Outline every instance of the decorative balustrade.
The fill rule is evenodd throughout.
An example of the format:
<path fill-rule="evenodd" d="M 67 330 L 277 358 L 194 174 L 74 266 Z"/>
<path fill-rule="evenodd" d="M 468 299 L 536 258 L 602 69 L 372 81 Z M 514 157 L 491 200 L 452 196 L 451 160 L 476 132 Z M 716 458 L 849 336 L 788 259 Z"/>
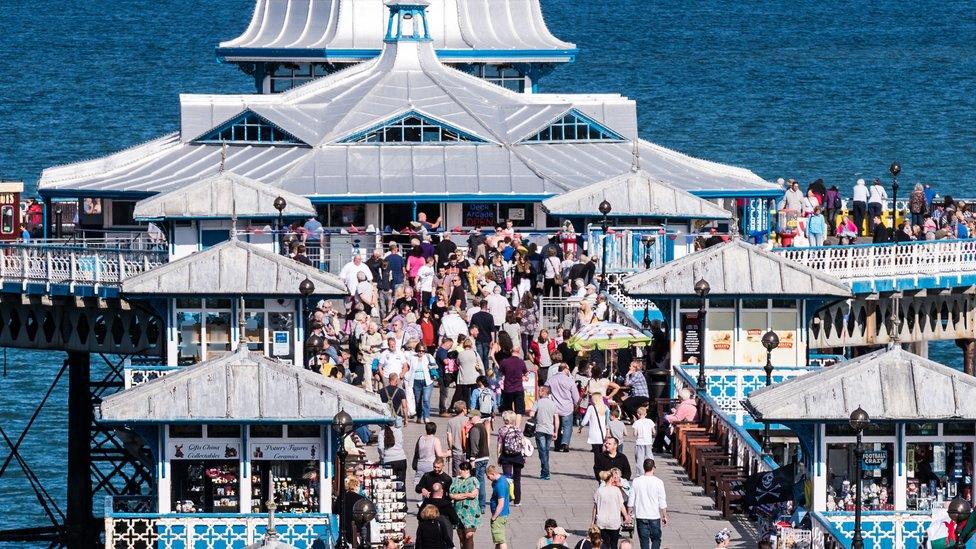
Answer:
<path fill-rule="evenodd" d="M 266 515 L 252 514 L 241 515 L 118 514 L 105 517 L 105 549 L 211 549 L 219 547 L 244 547 L 261 541 L 266 536 L 268 519 Z M 275 529 L 278 541 L 300 549 L 327 549 L 333 547 L 331 515 L 321 514 L 293 514 L 275 513 Z"/>
<path fill-rule="evenodd" d="M 0 243 L 0 280 L 20 282 L 24 284 L 33 283 L 106 286 L 118 285 L 126 278 L 151 270 L 167 263 L 167 252 L 155 250 L 132 250 L 117 248 L 89 248 L 85 246 L 65 246 L 7 243 Z"/>
<path fill-rule="evenodd" d="M 738 425 L 748 429 L 762 428 L 761 424 L 755 423 L 742 407 L 740 403 L 748 397 L 750 393 L 765 386 L 765 374 L 761 367 L 754 366 L 733 366 L 729 367 L 707 367 L 706 371 L 708 395 L 721 411 Z M 811 368 L 776 366 L 771 377 L 772 384 L 778 384 L 811 371 Z M 682 372 L 689 378 L 697 378 L 697 366 L 677 366 L 675 370 L 686 370 Z"/>
<path fill-rule="evenodd" d="M 129 389 L 168 375 L 182 369 L 181 367 L 156 365 L 139 365 L 124 368 L 124 385 L 125 389 Z"/>
<path fill-rule="evenodd" d="M 926 532 L 932 521 L 931 513 L 924 512 L 863 511 L 862 516 L 862 534 L 866 549 L 920 549 L 925 547 Z M 814 547 L 820 549 L 849 548 L 853 539 L 854 527 L 854 515 L 849 512 L 812 512 L 811 516 L 814 535 Z"/>
<path fill-rule="evenodd" d="M 935 277 L 943 279 L 957 278 L 960 282 L 963 275 L 976 274 L 976 240 L 936 240 L 923 242 L 792 248 L 781 248 L 773 250 L 786 258 L 815 269 L 827 272 L 839 278 L 853 282 L 861 281 L 870 283 L 875 288 L 883 280 L 908 279 L 916 283 L 922 277 Z"/>

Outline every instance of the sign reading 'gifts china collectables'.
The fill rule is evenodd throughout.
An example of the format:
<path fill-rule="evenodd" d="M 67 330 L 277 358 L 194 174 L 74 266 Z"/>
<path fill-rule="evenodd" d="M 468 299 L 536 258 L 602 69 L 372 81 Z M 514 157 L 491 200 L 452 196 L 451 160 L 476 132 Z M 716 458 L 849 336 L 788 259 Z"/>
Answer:
<path fill-rule="evenodd" d="M 251 459 L 256 460 L 300 460 L 304 461 L 315 460 L 319 460 L 321 456 L 321 449 L 320 444 L 316 443 L 260 442 L 262 443 L 251 443 L 249 447 Z"/>
<path fill-rule="evenodd" d="M 195 439 L 170 439 L 168 443 L 168 455 L 171 460 L 235 460 L 239 459 L 241 446 L 238 442 L 212 442 Z"/>

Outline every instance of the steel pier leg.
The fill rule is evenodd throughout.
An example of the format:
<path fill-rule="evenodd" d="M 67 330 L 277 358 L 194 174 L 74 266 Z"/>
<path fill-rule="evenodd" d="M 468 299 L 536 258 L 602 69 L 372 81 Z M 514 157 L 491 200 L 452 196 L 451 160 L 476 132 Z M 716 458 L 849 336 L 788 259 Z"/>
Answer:
<path fill-rule="evenodd" d="M 69 371 L 68 406 L 68 454 L 67 471 L 66 546 L 70 549 L 87 549 L 97 546 L 99 530 L 94 524 L 93 513 L 90 446 L 91 428 L 94 418 L 91 394 L 91 371 L 90 354 L 86 352 L 68 352 Z"/>

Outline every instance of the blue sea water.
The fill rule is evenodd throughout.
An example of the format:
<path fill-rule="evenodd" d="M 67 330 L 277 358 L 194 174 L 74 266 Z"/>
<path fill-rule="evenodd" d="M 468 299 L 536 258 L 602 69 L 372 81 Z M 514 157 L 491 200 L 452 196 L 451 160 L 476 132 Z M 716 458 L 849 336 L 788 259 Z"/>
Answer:
<path fill-rule="evenodd" d="M 621 93 L 637 101 L 642 137 L 691 155 L 750 168 L 766 180 L 792 176 L 806 183 L 818 177 L 845 190 L 859 177 L 884 176 L 889 162 L 899 160 L 904 168 L 902 182 L 930 181 L 941 193 L 976 196 L 976 11 L 969 1 L 923 2 L 900 0 L 832 2 L 735 1 L 541 0 L 547 21 L 554 34 L 580 46 L 578 62 L 558 69 L 540 84 L 542 91 Z M 24 179 L 31 188 L 44 167 L 99 156 L 169 132 L 178 128 L 178 94 L 185 92 L 250 92 L 252 84 L 237 68 L 217 63 L 212 51 L 218 41 L 239 35 L 248 22 L 254 0 L 57 1 L 1 0 L 0 9 L 0 60 L 6 76 L 0 80 L 0 177 Z M 7 378 L 0 378 L 0 424 L 14 437 L 57 370 L 62 355 L 9 350 Z M 23 453 L 57 498 L 63 498 L 65 392 L 61 389 L 28 438 Z M 0 482 L 0 528 L 42 521 L 20 475 L 8 473 Z M 960 357 L 952 345 L 939 345 L 932 357 L 956 364 Z"/>

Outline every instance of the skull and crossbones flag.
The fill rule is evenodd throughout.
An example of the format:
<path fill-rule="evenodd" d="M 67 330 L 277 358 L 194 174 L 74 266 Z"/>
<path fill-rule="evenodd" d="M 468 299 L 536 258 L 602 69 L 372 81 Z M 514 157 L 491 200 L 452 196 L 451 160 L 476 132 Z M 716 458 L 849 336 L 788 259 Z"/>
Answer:
<path fill-rule="evenodd" d="M 759 472 L 749 476 L 743 484 L 744 502 L 747 507 L 794 500 L 794 489 L 796 468 L 794 462 L 771 471 Z"/>

